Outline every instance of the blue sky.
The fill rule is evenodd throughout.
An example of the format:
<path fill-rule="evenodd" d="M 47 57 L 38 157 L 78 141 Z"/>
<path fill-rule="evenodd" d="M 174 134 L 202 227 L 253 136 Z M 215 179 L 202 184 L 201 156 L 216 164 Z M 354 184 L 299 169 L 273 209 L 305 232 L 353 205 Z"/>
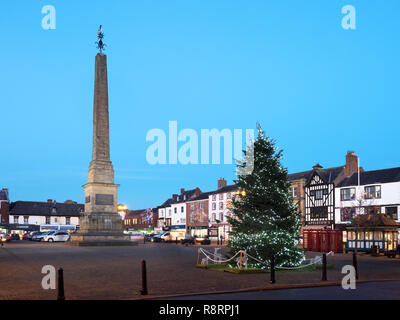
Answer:
<path fill-rule="evenodd" d="M 177 119 L 179 129 L 239 129 L 254 128 L 257 120 L 284 151 L 284 165 L 292 172 L 308 170 L 318 161 L 324 167 L 343 165 L 347 150 L 353 150 L 361 157 L 361 165 L 368 170 L 400 166 L 399 127 L 400 110 L 398 97 L 400 9 L 399 1 L 316 0 L 300 1 L 157 0 L 141 1 L 27 1 L 3 1 L 0 14 L 1 44 L 1 128 L 0 187 L 9 188 L 12 201 L 21 200 L 45 201 L 49 198 L 64 201 L 68 199 L 83 202 L 84 194 L 81 186 L 87 182 L 87 171 L 91 157 L 94 66 L 96 31 L 99 24 L 103 25 L 108 56 L 111 153 L 119 188 L 119 201 L 134 209 L 159 205 L 182 187 L 187 189 L 199 187 L 204 191 L 215 189 L 218 177 L 225 177 L 231 183 L 235 177 L 233 165 L 149 165 L 146 161 L 146 133 L 154 127 L 168 131 L 168 121 Z M 343 30 L 341 8 L 348 3 L 356 8 L 357 30 Z M 42 7 L 49 4 L 56 8 L 56 30 L 42 30 Z"/>

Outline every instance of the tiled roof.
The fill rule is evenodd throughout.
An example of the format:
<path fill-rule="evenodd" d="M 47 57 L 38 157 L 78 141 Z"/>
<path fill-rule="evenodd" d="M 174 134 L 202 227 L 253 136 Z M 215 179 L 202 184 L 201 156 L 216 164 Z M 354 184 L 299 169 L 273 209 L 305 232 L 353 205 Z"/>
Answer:
<path fill-rule="evenodd" d="M 341 167 L 336 167 L 318 170 L 318 173 L 321 177 L 323 179 L 328 183 L 332 183 L 343 171 L 345 167 L 343 166 L 339 166 Z"/>
<path fill-rule="evenodd" d="M 303 179 L 307 180 L 313 171 L 311 170 L 307 171 L 301 172 L 289 174 L 287 176 L 288 181 L 293 181 Z"/>
<path fill-rule="evenodd" d="M 383 227 L 387 226 L 394 227 L 400 227 L 400 223 L 397 222 L 391 218 L 384 214 L 360 214 L 354 218 L 353 222 L 350 226 L 357 227 L 365 227 L 363 228 L 372 227 Z"/>
<path fill-rule="evenodd" d="M 360 173 L 360 184 L 363 185 L 374 184 L 379 183 L 383 183 L 400 182 L 400 166 L 395 168 L 386 169 L 370 171 L 365 171 Z M 354 173 L 349 177 L 343 180 L 337 187 L 353 186 L 358 185 L 358 173 Z"/>
<path fill-rule="evenodd" d="M 44 216 L 72 216 L 77 217 L 81 216 L 84 210 L 84 204 L 68 204 L 64 203 L 42 202 L 19 201 L 11 203 L 9 215 Z M 55 211 L 52 209 L 55 208 Z"/>
<path fill-rule="evenodd" d="M 221 188 L 214 191 L 209 192 L 209 194 L 217 194 L 229 192 L 235 191 L 239 188 L 234 184 L 233 185 L 229 185 Z"/>
<path fill-rule="evenodd" d="M 203 192 L 205 193 L 201 193 L 200 195 L 189 200 L 188 202 L 198 201 L 200 200 L 204 200 L 208 199 L 210 194 L 212 193 L 210 192 Z"/>

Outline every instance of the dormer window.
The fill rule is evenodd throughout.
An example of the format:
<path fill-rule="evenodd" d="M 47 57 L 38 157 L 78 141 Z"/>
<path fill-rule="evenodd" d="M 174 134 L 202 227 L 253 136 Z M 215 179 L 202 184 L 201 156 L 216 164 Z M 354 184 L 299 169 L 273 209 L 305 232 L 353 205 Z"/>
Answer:
<path fill-rule="evenodd" d="M 51 214 L 56 214 L 57 212 L 55 207 L 53 207 L 51 212 L 53 213 Z"/>

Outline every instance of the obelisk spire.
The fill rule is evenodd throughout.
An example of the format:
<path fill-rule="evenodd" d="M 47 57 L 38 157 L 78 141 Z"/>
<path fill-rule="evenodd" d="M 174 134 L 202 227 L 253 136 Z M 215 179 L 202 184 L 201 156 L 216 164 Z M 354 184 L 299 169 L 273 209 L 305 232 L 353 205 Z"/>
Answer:
<path fill-rule="evenodd" d="M 107 68 L 107 56 L 102 53 L 97 53 L 95 60 L 95 76 L 93 118 L 93 147 L 92 160 L 94 161 L 98 160 L 103 161 L 110 161 L 109 129 L 108 91 Z"/>

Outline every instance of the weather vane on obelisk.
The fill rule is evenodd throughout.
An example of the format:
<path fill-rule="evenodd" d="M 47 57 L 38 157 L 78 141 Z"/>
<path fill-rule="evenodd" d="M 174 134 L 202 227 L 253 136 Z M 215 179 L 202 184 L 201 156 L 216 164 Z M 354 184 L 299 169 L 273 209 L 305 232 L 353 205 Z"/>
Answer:
<path fill-rule="evenodd" d="M 100 51 L 101 54 L 104 49 L 105 45 L 102 40 L 104 38 L 104 34 L 102 29 L 102 25 L 100 25 L 99 30 L 95 31 L 97 32 L 99 41 L 97 42 L 96 43 L 97 47 Z"/>

